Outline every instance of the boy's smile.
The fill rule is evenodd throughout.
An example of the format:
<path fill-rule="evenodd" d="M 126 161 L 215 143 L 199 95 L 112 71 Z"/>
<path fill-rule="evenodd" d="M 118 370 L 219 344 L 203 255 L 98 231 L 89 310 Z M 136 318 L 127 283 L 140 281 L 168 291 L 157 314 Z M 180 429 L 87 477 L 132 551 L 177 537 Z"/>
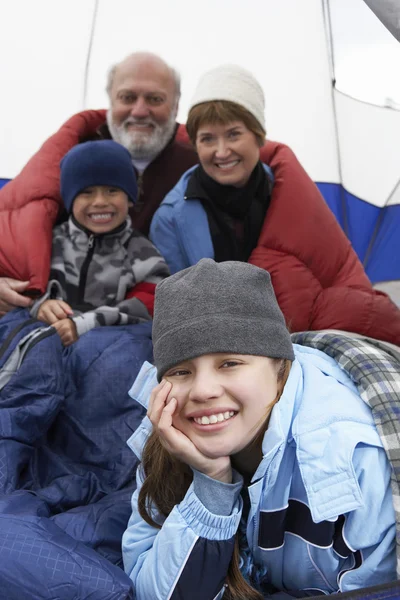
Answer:
<path fill-rule="evenodd" d="M 93 233 L 98 234 L 106 233 L 115 229 L 124 222 L 128 214 L 129 202 L 127 194 L 120 189 L 114 187 L 104 186 L 90 186 L 78 194 L 74 201 L 72 211 L 75 218 L 78 223 Z"/>

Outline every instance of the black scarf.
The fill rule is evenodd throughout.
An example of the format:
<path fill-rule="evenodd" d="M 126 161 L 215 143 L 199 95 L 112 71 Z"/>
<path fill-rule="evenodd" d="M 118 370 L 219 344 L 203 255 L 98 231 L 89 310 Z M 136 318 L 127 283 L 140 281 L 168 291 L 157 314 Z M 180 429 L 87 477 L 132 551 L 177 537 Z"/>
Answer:
<path fill-rule="evenodd" d="M 240 188 L 229 185 L 220 184 L 207 175 L 201 165 L 195 170 L 189 180 L 185 196 L 185 200 L 198 199 L 202 202 L 207 214 L 216 262 L 231 260 L 247 261 L 252 251 L 256 247 L 261 230 L 270 201 L 271 191 L 271 183 L 260 161 L 258 162 L 245 186 Z M 243 236 L 238 235 L 238 227 L 243 228 Z"/>

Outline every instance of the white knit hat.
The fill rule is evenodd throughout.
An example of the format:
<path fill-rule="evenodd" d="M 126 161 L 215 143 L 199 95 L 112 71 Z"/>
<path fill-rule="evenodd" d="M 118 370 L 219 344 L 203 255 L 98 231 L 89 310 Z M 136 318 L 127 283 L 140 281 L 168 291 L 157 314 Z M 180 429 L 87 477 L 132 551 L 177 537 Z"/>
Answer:
<path fill-rule="evenodd" d="M 265 107 L 265 100 L 263 91 L 259 83 L 249 71 L 237 65 L 227 64 L 215 68 L 205 73 L 200 79 L 191 102 L 190 108 L 202 103 L 218 100 L 224 100 L 233 102 L 247 109 L 256 119 L 265 132 L 266 130 L 264 113 Z"/>

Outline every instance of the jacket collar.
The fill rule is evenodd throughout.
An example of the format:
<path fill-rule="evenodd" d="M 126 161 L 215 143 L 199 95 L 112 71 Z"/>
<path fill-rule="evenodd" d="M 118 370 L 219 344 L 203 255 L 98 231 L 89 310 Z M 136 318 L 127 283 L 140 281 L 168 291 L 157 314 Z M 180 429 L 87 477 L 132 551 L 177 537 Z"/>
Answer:
<path fill-rule="evenodd" d="M 123 244 L 130 236 L 132 229 L 131 220 L 129 215 L 121 225 L 109 232 L 102 234 L 95 234 L 79 224 L 72 214 L 71 214 L 68 220 L 68 229 L 69 235 L 76 243 L 85 245 L 86 246 L 90 237 L 93 236 L 99 241 L 105 239 L 115 241 L 119 240 Z"/>
<path fill-rule="evenodd" d="M 356 427 L 360 424 L 364 441 L 380 446 L 380 438 L 373 426 L 372 416 L 361 400 L 353 403 L 349 402 L 350 393 L 354 392 L 358 395 L 356 388 L 348 376 L 332 358 L 317 350 L 294 345 L 296 358 L 281 398 L 272 411 L 269 426 L 263 441 L 263 458 L 253 478 L 253 482 L 265 477 L 268 470 L 268 487 L 276 484 L 278 476 L 282 478 L 282 471 L 279 467 L 283 459 L 285 447 L 290 444 L 295 446 L 296 458 L 306 492 L 309 506 L 314 522 L 333 519 L 339 514 L 357 509 L 363 504 L 362 495 L 353 466 L 352 459 L 354 448 L 360 440 L 360 430 Z M 320 402 L 315 402 L 315 390 L 320 388 L 324 379 L 326 388 Z M 342 428 L 347 426 L 348 436 L 338 435 L 337 424 Z M 335 381 L 343 385 L 343 395 L 338 397 Z M 288 484 L 292 473 L 287 473 Z M 333 390 L 329 394 L 329 387 Z"/>
<path fill-rule="evenodd" d="M 296 457 L 306 491 L 312 517 L 315 522 L 336 518 L 338 514 L 359 508 L 363 503 L 361 492 L 352 464 L 352 454 L 359 437 L 357 432 L 353 435 L 350 429 L 345 441 L 341 435 L 341 444 L 335 446 L 336 424 L 342 420 L 346 421 L 346 408 L 349 404 L 347 395 L 343 398 L 328 398 L 328 403 L 337 402 L 338 406 L 321 423 L 321 415 L 326 408 L 321 404 L 321 410 L 315 402 L 315 390 L 320 378 L 332 378 L 345 386 L 351 392 L 357 390 L 345 372 L 341 370 L 335 361 L 320 351 L 300 346 L 294 345 L 296 359 L 293 364 L 281 398 L 272 411 L 268 429 L 265 433 L 262 446 L 263 458 L 252 479 L 255 489 L 259 489 L 259 483 L 269 471 L 268 485 L 273 487 L 277 476 L 282 474 L 279 469 L 287 444 L 294 444 L 296 448 Z M 129 393 L 130 396 L 146 408 L 153 388 L 157 385 L 156 367 L 145 361 Z M 150 421 L 146 416 L 127 443 L 140 461 L 144 445 L 153 428 Z M 372 416 L 368 416 L 368 410 L 364 411 L 361 402 L 359 413 L 351 407 L 347 407 L 353 418 L 367 425 L 373 424 Z M 374 428 L 369 428 L 372 444 L 381 445 L 379 436 Z M 330 456 L 325 458 L 328 442 L 331 447 Z M 317 466 L 324 455 L 324 470 Z M 314 412 L 317 417 L 309 418 Z M 287 473 L 288 480 L 292 474 Z"/>

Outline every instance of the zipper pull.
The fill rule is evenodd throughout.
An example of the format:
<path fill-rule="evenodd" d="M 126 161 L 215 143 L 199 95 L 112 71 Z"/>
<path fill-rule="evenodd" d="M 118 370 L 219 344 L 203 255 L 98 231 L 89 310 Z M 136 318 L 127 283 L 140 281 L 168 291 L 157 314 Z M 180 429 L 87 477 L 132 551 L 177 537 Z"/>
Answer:
<path fill-rule="evenodd" d="M 88 245 L 88 250 L 92 248 L 94 244 L 94 238 L 95 238 L 94 234 L 92 234 L 89 236 Z"/>

